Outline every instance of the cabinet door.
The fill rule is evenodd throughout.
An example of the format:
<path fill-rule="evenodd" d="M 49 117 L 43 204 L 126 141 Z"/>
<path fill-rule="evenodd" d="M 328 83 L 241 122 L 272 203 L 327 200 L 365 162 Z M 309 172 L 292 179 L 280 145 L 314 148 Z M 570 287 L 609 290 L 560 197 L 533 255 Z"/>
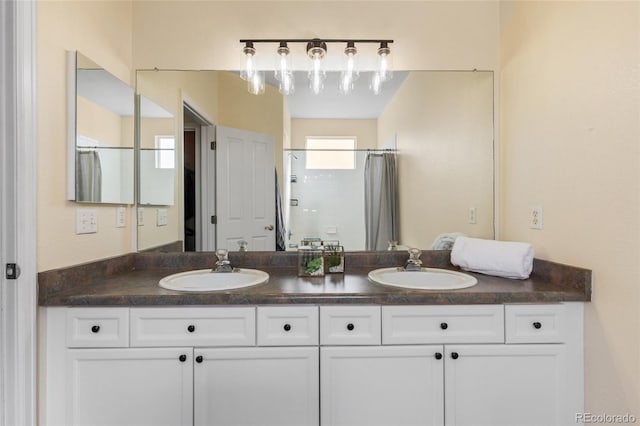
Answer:
<path fill-rule="evenodd" d="M 442 346 L 432 346 L 356 347 L 321 347 L 321 415 L 322 425 L 369 426 L 442 425 L 444 421 Z"/>
<path fill-rule="evenodd" d="M 564 345 L 453 345 L 445 347 L 445 411 L 446 425 L 499 426 L 551 425 L 573 424 L 575 413 L 567 411 L 567 377 L 565 349 Z"/>
<path fill-rule="evenodd" d="M 116 426 L 125 425 L 137 426 L 152 425 L 192 425 L 193 364 L 191 348 L 159 348 L 157 349 L 81 349 L 68 351 L 67 412 L 67 424 L 83 426 L 102 425 Z"/>
<path fill-rule="evenodd" d="M 237 348 L 195 349 L 194 386 L 194 407 L 195 425 L 210 426 L 287 426 L 317 426 L 319 422 L 319 360 L 318 347 L 280 347 L 276 348 Z"/>

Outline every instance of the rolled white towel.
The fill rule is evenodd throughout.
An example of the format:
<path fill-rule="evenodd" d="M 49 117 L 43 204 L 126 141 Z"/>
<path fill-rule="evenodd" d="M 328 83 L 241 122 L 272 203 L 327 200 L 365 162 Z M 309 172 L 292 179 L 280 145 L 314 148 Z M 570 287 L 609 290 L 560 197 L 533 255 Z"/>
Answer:
<path fill-rule="evenodd" d="M 513 279 L 527 279 L 531 273 L 533 265 L 534 251 L 533 246 L 529 243 L 488 240 L 460 236 L 456 239 L 451 252 L 451 263 L 458 266 L 464 270 Z"/>

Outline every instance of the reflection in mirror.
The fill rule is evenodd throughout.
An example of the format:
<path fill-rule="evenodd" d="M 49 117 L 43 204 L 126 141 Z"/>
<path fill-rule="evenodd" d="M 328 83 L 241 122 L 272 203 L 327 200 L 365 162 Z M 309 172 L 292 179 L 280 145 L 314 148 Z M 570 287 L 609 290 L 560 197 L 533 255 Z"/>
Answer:
<path fill-rule="evenodd" d="M 133 113 L 134 107 L 133 89 L 88 58 L 78 52 L 69 52 L 69 148 L 68 199 L 78 202 L 132 204 L 134 197 Z"/>
<path fill-rule="evenodd" d="M 176 157 L 175 153 L 176 145 L 174 116 L 169 112 L 151 100 L 140 95 L 139 104 L 140 115 L 139 119 L 140 127 L 140 160 L 139 205 L 152 205 L 169 206 L 174 204 L 174 184 L 176 165 Z"/>
<path fill-rule="evenodd" d="M 221 71 L 137 71 L 138 92 L 161 96 L 165 104 L 175 103 L 174 111 L 182 111 L 182 101 L 176 102 L 175 93 L 182 93 L 182 99 L 190 99 L 202 109 L 198 111 L 216 125 L 269 135 L 274 139 L 280 203 L 281 222 L 272 236 L 282 235 L 284 249 L 295 250 L 303 239 L 339 241 L 348 250 L 386 249 L 393 234 L 398 247 L 408 246 L 430 248 L 442 233 L 463 233 L 474 237 L 493 238 L 493 73 L 473 71 L 424 71 L 398 72 L 378 96 L 371 93 L 364 78 L 347 97 L 331 91 L 331 72 L 322 95 L 310 95 L 303 84 L 296 85 L 296 93 L 282 97 L 276 86 L 268 84 L 264 95 L 255 96 L 247 94 L 247 85 L 236 73 Z M 381 238 L 372 246 L 367 243 L 372 228 L 365 218 L 383 216 L 380 204 L 366 208 L 366 167 L 380 167 L 392 156 L 396 182 L 390 184 L 389 198 L 395 200 L 395 230 Z M 199 198 L 205 194 L 221 193 L 215 175 L 198 172 L 196 200 L 199 227 L 196 231 L 196 248 L 211 250 L 216 249 L 215 234 L 222 232 L 221 225 L 213 220 L 225 206 L 220 200 Z M 318 154 L 328 154 L 312 143 L 337 140 L 352 141 L 340 149 L 351 154 L 347 162 L 353 167 L 337 166 L 336 147 L 329 147 L 330 165 L 318 165 Z M 181 230 L 164 239 L 156 238 L 156 246 L 185 240 L 184 225 Z M 177 129 L 176 154 L 179 169 L 183 156 L 183 129 Z M 182 211 L 185 202 L 182 184 L 178 182 L 174 208 Z M 200 145 L 196 151 L 201 153 L 198 164 L 202 164 L 208 154 Z M 250 236 L 237 234 L 237 238 L 250 242 L 246 250 L 253 250 Z M 379 194 L 383 190 L 374 189 L 372 194 Z"/>

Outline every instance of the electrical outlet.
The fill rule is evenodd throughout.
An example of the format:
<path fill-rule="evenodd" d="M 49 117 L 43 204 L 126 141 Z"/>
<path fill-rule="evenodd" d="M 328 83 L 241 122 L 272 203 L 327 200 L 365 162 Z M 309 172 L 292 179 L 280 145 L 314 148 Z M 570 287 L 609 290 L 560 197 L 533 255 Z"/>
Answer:
<path fill-rule="evenodd" d="M 137 211 L 137 225 L 140 226 L 144 226 L 144 208 L 138 208 Z"/>
<path fill-rule="evenodd" d="M 116 210 L 116 226 L 117 228 L 121 228 L 126 226 L 126 208 L 124 207 L 117 207 Z"/>
<path fill-rule="evenodd" d="M 76 211 L 76 234 L 84 234 L 97 233 L 97 212 L 95 209 L 78 208 Z"/>
<path fill-rule="evenodd" d="M 476 208 L 475 207 L 471 207 L 469 210 L 469 223 L 472 224 L 476 224 L 477 222 Z"/>
<path fill-rule="evenodd" d="M 157 209 L 157 226 L 166 226 L 168 223 L 168 210 L 166 209 Z"/>
<path fill-rule="evenodd" d="M 531 229 L 543 230 L 543 208 L 540 206 L 535 206 L 530 208 L 530 216 L 529 220 L 530 224 Z"/>

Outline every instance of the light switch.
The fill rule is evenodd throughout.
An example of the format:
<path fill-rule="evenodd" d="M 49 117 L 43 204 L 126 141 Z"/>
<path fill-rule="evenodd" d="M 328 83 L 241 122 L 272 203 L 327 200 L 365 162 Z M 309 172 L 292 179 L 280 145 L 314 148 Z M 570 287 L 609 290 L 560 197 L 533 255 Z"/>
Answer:
<path fill-rule="evenodd" d="M 126 208 L 121 206 L 116 208 L 116 226 L 117 228 L 121 228 L 126 226 Z"/>
<path fill-rule="evenodd" d="M 157 209 L 157 226 L 166 226 L 168 223 L 168 210 L 166 209 Z"/>
<path fill-rule="evenodd" d="M 140 226 L 144 226 L 144 208 L 138 208 L 137 211 L 137 225 Z"/>
<path fill-rule="evenodd" d="M 76 211 L 76 234 L 84 234 L 97 233 L 98 230 L 97 225 L 97 212 L 95 209 L 77 208 Z"/>

